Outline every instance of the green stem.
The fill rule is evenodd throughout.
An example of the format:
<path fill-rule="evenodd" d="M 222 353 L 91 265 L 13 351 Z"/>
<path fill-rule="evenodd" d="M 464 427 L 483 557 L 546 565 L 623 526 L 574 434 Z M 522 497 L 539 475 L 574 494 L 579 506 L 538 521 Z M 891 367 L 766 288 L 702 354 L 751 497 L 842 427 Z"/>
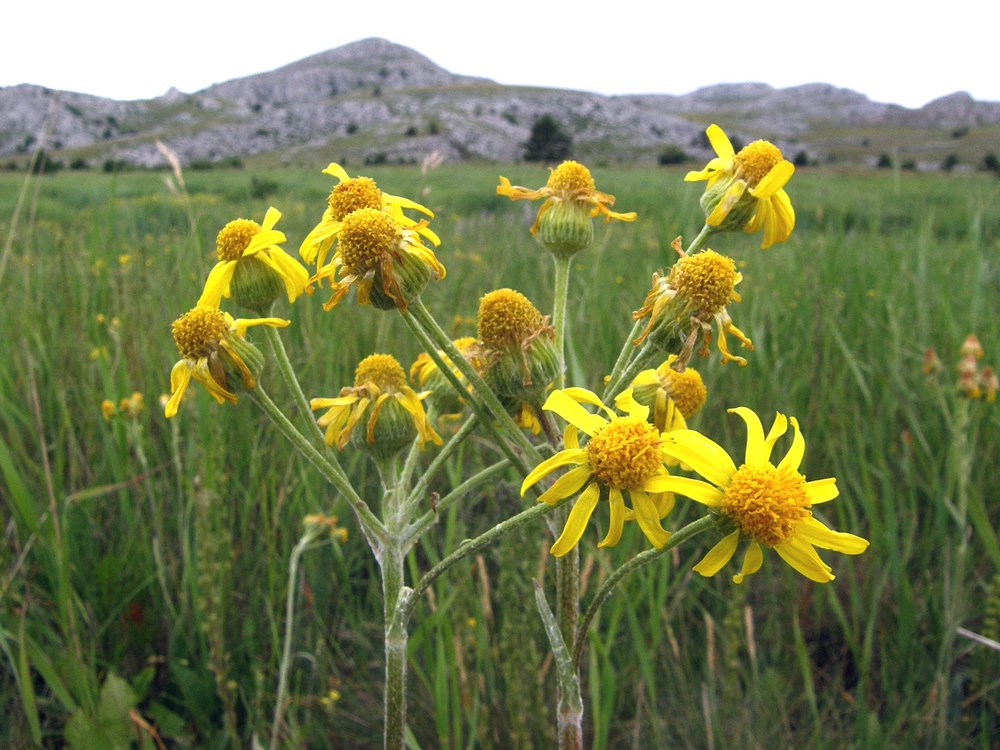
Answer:
<path fill-rule="evenodd" d="M 684 252 L 689 255 L 694 253 L 700 249 L 707 241 L 709 237 L 717 231 L 717 228 L 705 224 L 700 232 Z"/>
<path fill-rule="evenodd" d="M 538 581 L 534 580 L 535 601 L 549 640 L 556 667 L 558 691 L 557 710 L 558 739 L 557 746 L 560 750 L 582 750 L 582 730 L 583 706 L 578 672 L 570 657 L 570 651 L 564 639 L 560 626 L 548 605 L 542 588 Z"/>
<path fill-rule="evenodd" d="M 289 564 L 288 590 L 286 600 L 286 618 L 282 658 L 279 669 L 279 680 L 272 729 L 271 740 L 269 746 L 270 750 L 276 750 L 279 745 L 279 740 L 281 723 L 284 712 L 288 685 L 288 678 L 291 662 L 291 647 L 293 638 L 295 595 L 296 580 L 298 573 L 299 561 L 302 555 L 314 540 L 324 529 L 318 525 L 314 528 L 309 528 L 302 536 L 292 551 Z"/>
<path fill-rule="evenodd" d="M 400 615 L 404 621 L 409 618 L 418 599 L 441 574 L 463 559 L 487 546 L 509 532 L 538 517 L 545 515 L 569 500 L 571 496 L 558 501 L 555 505 L 540 503 L 498 524 L 474 539 L 466 540 L 454 551 L 442 560 L 423 576 L 414 587 L 410 596 L 400 610 Z"/>
<path fill-rule="evenodd" d="M 404 507 L 407 512 L 421 502 L 432 478 L 438 472 L 445 462 L 461 445 L 475 429 L 479 422 L 478 417 L 473 413 L 463 424 L 451 439 L 444 445 L 418 480 L 409 494 L 405 502 Z"/>
<path fill-rule="evenodd" d="M 617 359 L 607 382 L 612 383 L 617 382 L 624 368 L 632 355 L 636 350 L 633 342 L 639 335 L 643 328 L 643 320 L 639 319 L 634 324 L 632 329 L 624 341 L 622 348 Z"/>
<path fill-rule="evenodd" d="M 374 549 L 377 544 L 387 539 L 387 530 L 380 520 L 373 514 L 368 506 L 358 495 L 348 480 L 335 470 L 327 460 L 295 427 L 287 417 L 273 402 L 260 385 L 246 393 L 265 413 L 288 440 L 320 473 L 326 480 L 345 496 Z"/>
<path fill-rule="evenodd" d="M 566 367 L 565 362 L 565 318 L 569 281 L 569 274 L 572 258 L 555 255 L 555 264 L 554 294 L 553 315 L 553 325 L 555 332 L 555 345 L 558 355 L 558 375 L 555 388 L 561 391 L 565 386 Z"/>
<path fill-rule="evenodd" d="M 614 571 L 604 582 L 592 600 L 580 622 L 573 657 L 573 663 L 578 666 L 589 627 L 600 607 L 616 586 L 625 576 L 658 558 L 681 543 L 709 528 L 714 527 L 716 520 L 713 515 L 707 515 L 674 532 L 664 546 L 658 549 L 651 549 L 641 553 Z"/>
<path fill-rule="evenodd" d="M 609 381 L 602 395 L 602 401 L 608 404 L 622 389 L 623 385 L 629 383 L 661 353 L 659 349 L 648 341 L 643 344 L 642 348 L 626 367 L 622 369 L 617 378 Z"/>
<path fill-rule="evenodd" d="M 481 471 L 462 482 L 437 503 L 435 508 L 426 512 L 421 518 L 411 524 L 404 535 L 407 544 L 412 546 L 429 527 L 434 523 L 442 512 L 466 495 L 504 472 L 511 464 L 505 459 Z M 417 496 L 419 501 L 423 496 Z"/>
<path fill-rule="evenodd" d="M 405 555 L 397 539 L 393 539 L 382 548 L 379 560 L 383 582 L 385 629 L 386 678 L 384 696 L 384 749 L 389 750 L 403 750 L 406 721 L 406 705 L 405 692 L 408 636 L 405 621 L 395 616 L 403 585 Z"/>
<path fill-rule="evenodd" d="M 318 445 L 322 446 L 327 460 L 346 482 L 346 474 L 343 470 L 334 452 L 326 445 L 323 432 L 315 420 L 307 399 L 296 376 L 278 330 L 270 326 L 262 326 L 270 347 L 282 376 L 294 399 L 298 410 L 303 418 L 310 426 L 310 430 Z"/>
<path fill-rule="evenodd" d="M 411 314 L 416 322 L 448 357 L 472 387 L 471 400 L 479 399 L 493 418 L 510 434 L 512 439 L 534 464 L 540 463 L 542 458 L 535 447 L 513 421 L 494 393 L 470 364 L 461 354 L 418 297 L 411 305 L 407 314 Z M 443 368 L 442 373 L 447 375 L 450 368 Z M 460 388 L 459 393 L 465 397 L 466 392 Z M 427 351 L 433 358 L 435 352 Z"/>

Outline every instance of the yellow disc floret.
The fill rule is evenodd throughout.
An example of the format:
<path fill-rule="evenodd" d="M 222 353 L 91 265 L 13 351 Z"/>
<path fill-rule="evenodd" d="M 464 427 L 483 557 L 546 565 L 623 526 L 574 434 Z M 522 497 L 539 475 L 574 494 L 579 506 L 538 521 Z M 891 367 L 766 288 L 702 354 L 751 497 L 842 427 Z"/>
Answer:
<path fill-rule="evenodd" d="M 726 305 L 734 299 L 734 288 L 740 277 L 736 270 L 734 261 L 711 250 L 706 250 L 698 253 L 680 258 L 671 270 L 668 279 L 670 286 L 693 303 L 693 307 L 702 315 L 712 315 L 724 309 Z"/>
<path fill-rule="evenodd" d="M 228 334 L 230 327 L 223 312 L 217 308 L 205 306 L 197 306 L 173 322 L 172 331 L 174 339 L 181 356 L 186 359 L 195 360 L 209 356 L 218 350 L 220 341 Z"/>
<path fill-rule="evenodd" d="M 660 383 L 685 419 L 689 418 L 700 410 L 707 398 L 707 390 L 699 373 L 690 367 L 685 368 L 684 372 L 678 372 L 671 366 L 677 355 L 672 355 L 666 362 L 658 368 L 657 373 Z"/>
<path fill-rule="evenodd" d="M 659 470 L 664 460 L 660 448 L 661 440 L 659 431 L 643 419 L 633 416 L 626 416 L 611 422 L 593 435 L 586 446 L 588 462 L 594 475 L 601 484 L 621 490 L 638 488 Z"/>
<path fill-rule="evenodd" d="M 344 220 L 340 231 L 339 250 L 345 270 L 350 274 L 362 275 L 378 267 L 379 262 L 395 248 L 399 246 L 402 236 L 402 229 L 391 217 L 374 208 L 362 208 L 348 215 Z"/>
<path fill-rule="evenodd" d="M 253 220 L 238 219 L 227 223 L 217 236 L 217 254 L 219 259 L 223 261 L 232 261 L 240 259 L 252 240 L 263 228 Z"/>
<path fill-rule="evenodd" d="M 738 469 L 725 489 L 721 509 L 722 513 L 732 519 L 744 536 L 771 548 L 783 543 L 792 537 L 800 523 L 812 515 L 809 509 L 811 503 L 803 475 L 789 468 L 778 469 L 770 465 L 754 466 L 743 465 Z"/>
<path fill-rule="evenodd" d="M 565 161 L 551 172 L 547 182 L 547 187 L 556 193 L 570 193 L 581 190 L 594 190 L 595 182 L 588 168 L 574 161 Z"/>
<path fill-rule="evenodd" d="M 336 221 L 343 221 L 350 213 L 363 208 L 380 210 L 382 206 L 382 193 L 373 179 L 366 177 L 358 177 L 345 180 L 334 187 L 328 199 L 329 206 L 332 218 Z"/>
<path fill-rule="evenodd" d="M 745 147 L 733 158 L 733 166 L 751 188 L 755 187 L 771 170 L 775 166 L 784 160 L 780 150 L 770 142 L 762 140 L 756 140 Z"/>
<path fill-rule="evenodd" d="M 511 289 L 505 288 L 486 293 L 481 299 L 478 316 L 478 336 L 488 349 L 501 350 L 520 347 L 523 342 L 543 326 L 543 316 L 525 296 Z"/>
<path fill-rule="evenodd" d="M 393 394 L 401 391 L 406 384 L 406 377 L 403 369 L 397 360 L 391 355 L 379 354 L 373 354 L 361 361 L 356 369 L 355 376 L 355 388 L 363 386 L 367 383 L 373 383 L 381 392 Z"/>

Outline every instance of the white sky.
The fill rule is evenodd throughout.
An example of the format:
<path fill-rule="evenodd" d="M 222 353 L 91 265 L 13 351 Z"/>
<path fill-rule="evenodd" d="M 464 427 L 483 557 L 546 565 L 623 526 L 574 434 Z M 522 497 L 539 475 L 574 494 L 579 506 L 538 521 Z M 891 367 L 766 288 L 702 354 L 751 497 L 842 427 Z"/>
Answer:
<path fill-rule="evenodd" d="M 5 3 L 0 51 L 0 86 L 29 83 L 121 99 L 151 98 L 174 86 L 189 93 L 215 83 L 272 69 L 352 41 L 377 35 L 412 48 L 453 73 L 486 77 L 502 83 L 560 87 L 606 93 L 684 93 L 715 83 L 762 81 L 777 87 L 819 82 L 861 91 L 873 100 L 918 107 L 939 96 L 963 90 L 981 100 L 1000 101 L 1000 70 L 996 62 L 995 32 L 1000 23 L 1000 1 L 954 0 L 924 3 L 877 0 L 839 0 L 823 2 L 704 0 L 593 3 L 588 0 L 480 2 L 465 0 L 311 0 L 282 0 L 270 3 L 206 0 L 57 2 L 48 6 L 31 2 Z"/>

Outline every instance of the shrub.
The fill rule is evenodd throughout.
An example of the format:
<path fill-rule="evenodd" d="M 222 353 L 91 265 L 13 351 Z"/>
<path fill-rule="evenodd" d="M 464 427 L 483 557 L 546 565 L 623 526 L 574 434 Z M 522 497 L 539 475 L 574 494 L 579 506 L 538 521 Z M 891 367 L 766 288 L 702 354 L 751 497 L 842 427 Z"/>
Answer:
<path fill-rule="evenodd" d="M 551 114 L 544 114 L 537 119 L 533 125 L 529 139 L 525 145 L 525 161 L 561 161 L 570 155 L 572 147 L 572 139 Z"/>
<path fill-rule="evenodd" d="M 959 157 L 955 154 L 949 154 L 943 161 L 941 165 L 942 170 L 950 173 L 959 162 Z"/>
<path fill-rule="evenodd" d="M 689 154 L 676 144 L 668 144 L 663 148 L 658 157 L 658 163 L 662 166 L 682 164 L 691 160 Z"/>
<path fill-rule="evenodd" d="M 891 156 L 887 153 L 883 152 L 879 156 L 876 166 L 878 168 L 892 168 L 893 164 L 893 160 Z"/>
<path fill-rule="evenodd" d="M 993 172 L 1000 175 L 1000 159 L 994 152 L 987 152 L 980 163 L 980 168 L 984 171 Z"/>
<path fill-rule="evenodd" d="M 250 196 L 255 199 L 265 199 L 275 193 L 279 190 L 279 185 L 276 181 L 266 178 L 260 178 L 252 176 L 250 187 Z"/>

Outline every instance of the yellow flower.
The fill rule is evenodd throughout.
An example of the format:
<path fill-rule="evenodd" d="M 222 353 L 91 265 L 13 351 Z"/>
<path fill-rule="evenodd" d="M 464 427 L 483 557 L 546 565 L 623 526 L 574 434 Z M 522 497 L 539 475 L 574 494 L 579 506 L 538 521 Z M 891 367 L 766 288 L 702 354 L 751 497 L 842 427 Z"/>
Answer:
<path fill-rule="evenodd" d="M 251 220 L 238 219 L 227 224 L 217 235 L 217 253 L 219 261 L 210 273 L 198 304 L 218 307 L 222 297 L 230 298 L 231 289 L 238 267 L 242 266 L 248 269 L 257 265 L 253 261 L 263 264 L 262 272 L 271 271 L 284 286 L 290 303 L 307 289 L 308 273 L 303 266 L 277 246 L 285 241 L 285 235 L 273 228 L 282 215 L 273 207 L 268 209 L 262 226 Z M 253 301 L 248 307 L 259 307 Z"/>
<path fill-rule="evenodd" d="M 330 310 L 347 294 L 352 284 L 358 284 L 358 303 L 371 304 L 380 309 L 396 308 L 405 312 L 410 301 L 420 294 L 432 275 L 439 280 L 445 277 L 446 271 L 431 249 L 422 244 L 420 237 L 421 222 L 412 229 L 405 228 L 390 214 L 374 208 L 360 208 L 347 215 L 339 225 L 339 245 L 330 263 L 320 268 L 311 281 L 328 278 L 333 289 L 332 297 L 324 305 L 324 309 Z M 338 281 L 334 279 L 339 269 L 342 278 Z"/>
<path fill-rule="evenodd" d="M 351 437 L 353 429 L 364 416 L 368 417 L 365 442 L 374 446 L 378 438 L 380 445 L 375 447 L 391 455 L 417 438 L 421 447 L 429 440 L 440 446 L 443 441 L 430 424 L 421 402 L 430 392 L 416 393 L 406 385 L 406 376 L 401 366 L 391 355 L 373 354 L 360 362 L 356 370 L 354 386 L 343 388 L 337 398 L 314 398 L 310 403 L 312 410 L 329 409 L 316 422 L 326 429 L 325 438 L 328 445 L 336 444 L 339 449 L 343 449 Z M 389 414 L 387 419 L 379 419 L 394 403 L 400 407 L 402 412 Z M 380 435 L 377 428 L 384 428 Z"/>
<path fill-rule="evenodd" d="M 789 197 L 783 188 L 794 172 L 794 165 L 783 158 L 779 149 L 769 142 L 761 140 L 755 141 L 736 153 L 722 129 L 713 124 L 706 131 L 710 142 L 717 155 L 702 170 L 689 172 L 684 181 L 708 181 L 702 204 L 707 214 L 706 224 L 728 230 L 742 229 L 749 234 L 764 229 L 762 250 L 788 239 L 794 227 L 795 215 Z"/>
<path fill-rule="evenodd" d="M 338 179 L 338 183 L 332 190 L 328 199 L 328 205 L 319 224 L 310 232 L 299 248 L 299 253 L 305 262 L 311 264 L 315 261 L 318 269 L 324 265 L 327 253 L 340 232 L 343 221 L 350 213 L 361 208 L 370 208 L 384 212 L 403 228 L 415 230 L 437 247 L 441 242 L 427 226 L 425 222 L 417 222 L 403 214 L 402 209 L 414 209 L 433 219 L 434 214 L 427 208 L 410 200 L 382 192 L 371 178 L 365 177 L 350 178 L 340 164 L 332 163 L 322 172 Z"/>
<path fill-rule="evenodd" d="M 430 399 L 438 414 L 454 414 L 461 411 L 464 401 L 428 353 L 422 352 L 410 367 L 410 380 L 421 388 L 431 392 Z M 472 337 L 463 337 L 452 341 L 456 348 L 470 363 L 477 372 L 482 371 L 483 361 L 476 353 L 478 349 L 476 339 Z M 443 351 L 438 351 L 439 355 L 466 389 L 470 388 L 464 376 Z"/>
<path fill-rule="evenodd" d="M 104 399 L 101 404 L 101 409 L 102 415 L 105 421 L 109 421 L 117 412 L 116 408 L 113 402 L 108 399 Z"/>
<path fill-rule="evenodd" d="M 624 521 L 634 518 L 649 541 L 658 549 L 666 543 L 670 535 L 659 523 L 672 509 L 675 499 L 667 490 L 668 475 L 664 465 L 661 436 L 658 430 L 647 422 L 648 408 L 631 401 L 627 416 L 620 416 L 603 406 L 597 394 L 580 388 L 553 391 L 542 408 L 556 413 L 569 423 L 564 435 L 566 449 L 540 463 L 525 479 L 521 488 L 521 496 L 543 477 L 561 466 L 572 465 L 576 466 L 560 477 L 538 499 L 553 504 L 584 488 L 571 510 L 563 531 L 550 550 L 555 557 L 563 556 L 578 543 L 600 498 L 606 493 L 610 508 L 609 531 L 599 547 L 616 545 L 620 539 Z M 610 418 L 587 412 L 581 404 L 599 406 Z M 584 448 L 579 446 L 578 429 L 590 437 Z M 625 509 L 623 492 L 630 494 L 632 509 Z"/>
<path fill-rule="evenodd" d="M 256 387 L 256 378 L 246 360 L 260 358 L 258 362 L 251 362 L 259 368 L 263 361 L 262 356 L 244 340 L 247 328 L 259 325 L 282 327 L 289 325 L 289 321 L 276 318 L 236 319 L 216 307 L 200 304 L 172 323 L 173 335 L 182 359 L 176 363 L 171 372 L 171 396 L 165 407 L 165 417 L 170 418 L 176 415 L 181 400 L 192 378 L 201 383 L 218 403 L 237 403 L 237 397 L 228 387 L 227 378 L 238 376 L 243 387 L 250 389 Z"/>
<path fill-rule="evenodd" d="M 673 368 L 678 356 L 672 354 L 656 369 L 641 371 L 631 382 L 631 398 L 651 409 L 652 424 L 661 432 L 686 429 L 686 420 L 700 410 L 706 400 L 707 392 L 700 374 L 691 367 L 686 367 L 682 373 Z M 630 391 L 625 391 L 616 397 L 616 406 L 624 411 Z"/>
<path fill-rule="evenodd" d="M 545 197 L 530 231 L 532 236 L 538 236 L 549 249 L 558 254 L 571 255 L 588 247 L 593 238 L 592 218 L 603 214 L 606 222 L 616 219 L 630 222 L 636 219 L 636 213 L 619 213 L 609 210 L 615 201 L 615 197 L 596 190 L 593 177 L 586 167 L 574 161 L 565 161 L 551 172 L 545 187 L 535 190 L 512 185 L 506 177 L 500 176 L 500 184 L 496 189 L 496 194 L 506 196 L 513 200 L 534 200 Z"/>
<path fill-rule="evenodd" d="M 831 530 L 813 516 L 811 508 L 839 496 L 834 478 L 809 481 L 798 471 L 806 446 L 795 419 L 778 414 L 767 437 L 757 415 L 747 407 L 729 409 L 744 419 L 748 432 L 745 462 L 738 468 L 723 448 L 697 432 L 688 429 L 664 434 L 664 452 L 691 467 L 711 483 L 679 477 L 668 477 L 664 488 L 685 495 L 711 508 L 732 529 L 693 569 L 705 577 L 713 576 L 730 561 L 742 541 L 749 541 L 740 573 L 733 577 L 734 583 L 741 583 L 744 577 L 759 570 L 763 559 L 761 545 L 775 550 L 782 559 L 807 578 L 822 583 L 833 580 L 832 569 L 823 562 L 814 547 L 855 555 L 868 548 L 868 541 L 854 535 Z M 792 446 L 776 467 L 770 461 L 771 451 L 778 438 L 785 434 L 789 421 L 794 431 Z"/>
<path fill-rule="evenodd" d="M 684 343 L 678 359 L 686 365 L 700 339 L 702 345 L 698 352 L 699 356 L 706 356 L 713 334 L 712 325 L 714 321 L 723 364 L 731 360 L 745 366 L 746 359 L 730 354 L 726 335 L 731 332 L 746 349 L 753 351 L 752 342 L 733 324 L 726 308 L 729 302 L 739 302 L 741 298 L 734 288 L 743 279 L 732 260 L 709 249 L 687 256 L 676 243 L 673 248 L 682 255 L 665 277 L 654 272 L 652 285 L 641 308 L 633 313 L 633 319 L 638 320 L 648 315 L 649 323 L 634 343 L 638 344 L 651 335 L 654 343 L 665 349 L 673 347 L 673 339 L 683 338 Z"/>

